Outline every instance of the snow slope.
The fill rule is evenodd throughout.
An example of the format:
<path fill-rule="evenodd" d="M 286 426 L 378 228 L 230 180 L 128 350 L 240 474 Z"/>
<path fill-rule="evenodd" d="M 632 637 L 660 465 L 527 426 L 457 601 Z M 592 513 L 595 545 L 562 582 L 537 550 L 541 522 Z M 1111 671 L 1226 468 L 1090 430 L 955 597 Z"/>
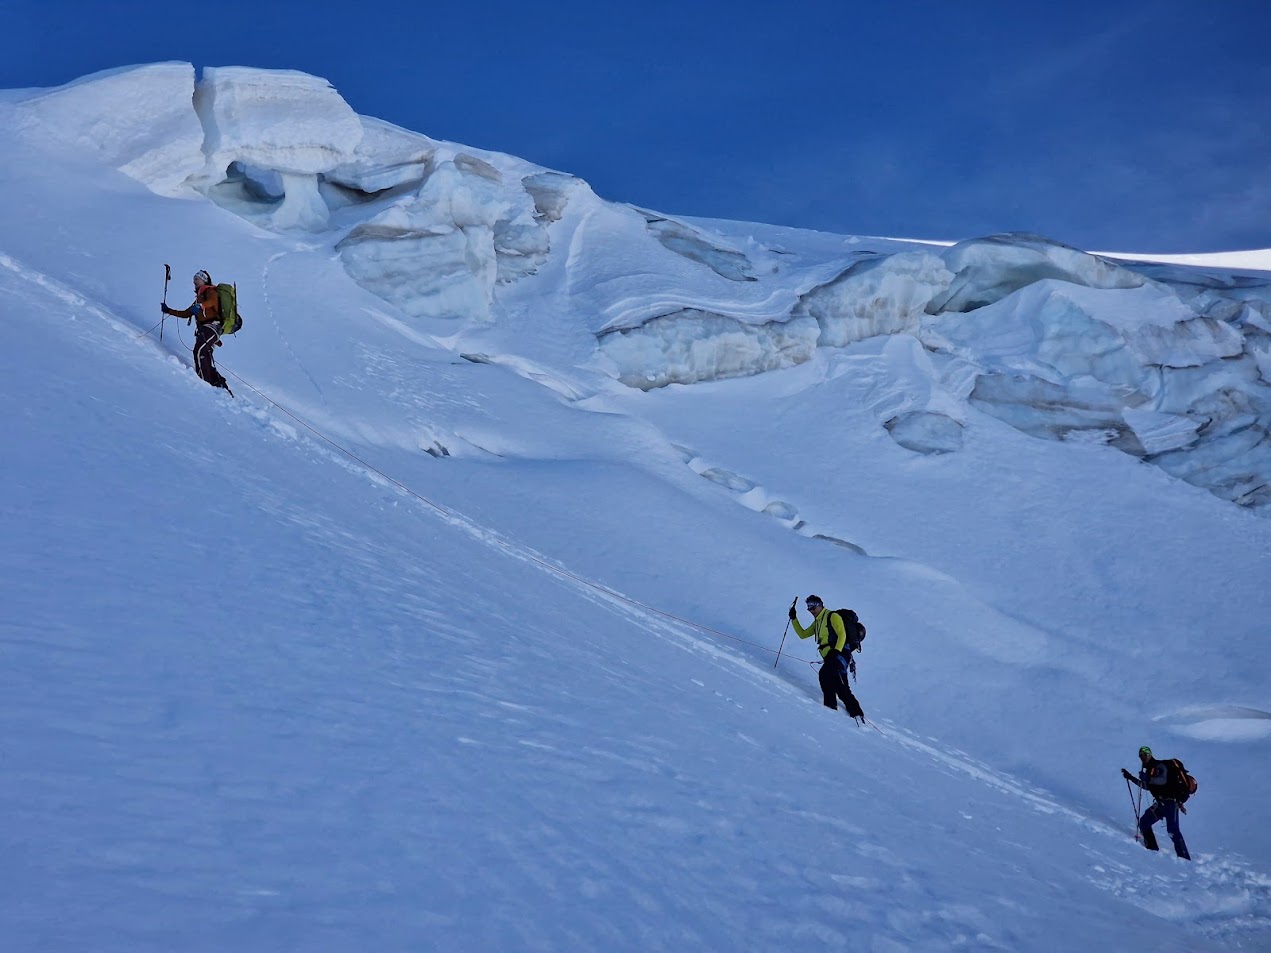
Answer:
<path fill-rule="evenodd" d="M 1257 448 L 1229 449 L 1265 424 L 1261 279 L 1114 264 L 1032 238 L 967 243 L 937 255 L 915 244 L 682 219 L 601 201 L 580 179 L 367 121 L 330 127 L 307 114 L 345 116 L 322 81 L 250 70 L 207 71 L 199 94 L 189 65 L 162 63 L 4 100 L 0 152 L 13 180 L 0 197 L 0 288 L 10 320 L 3 357 L 6 502 L 0 507 L 5 771 L 0 776 L 1 916 L 12 950 L 786 949 L 813 943 L 887 950 L 1119 948 L 1151 938 L 1162 949 L 1256 949 L 1271 940 L 1271 833 L 1258 821 L 1271 775 L 1271 694 L 1265 638 L 1271 522 L 1203 481 L 1227 465 L 1257 477 Z M 858 610 L 869 627 L 857 690 L 876 731 L 821 708 L 810 647 L 790 636 L 774 669 L 789 599 L 813 591 Z M 1120 768 L 1141 743 L 1185 760 L 1202 785 L 1183 823 L 1196 863 L 1137 848 Z M 163 261 L 174 265 L 168 301 L 185 305 L 194 268 L 237 280 L 246 327 L 217 353 L 237 398 L 214 392 L 191 374 L 184 322 L 153 332 Z M 158 103 L 180 133 L 158 144 L 138 131 Z M 192 161 L 183 99 L 201 125 L 203 161 Z M 115 122 L 110 135 L 76 133 L 75 115 Z"/>

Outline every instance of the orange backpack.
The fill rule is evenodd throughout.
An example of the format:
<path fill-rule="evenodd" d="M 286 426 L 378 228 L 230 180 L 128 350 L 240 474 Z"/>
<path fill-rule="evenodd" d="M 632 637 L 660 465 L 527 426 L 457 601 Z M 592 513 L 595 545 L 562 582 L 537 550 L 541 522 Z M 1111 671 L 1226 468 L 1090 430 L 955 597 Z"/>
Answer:
<path fill-rule="evenodd" d="M 1169 792 L 1170 798 L 1184 804 L 1189 797 L 1196 793 L 1198 786 L 1196 779 L 1188 773 L 1180 759 L 1171 759 L 1166 762 L 1168 772 L 1166 788 Z"/>

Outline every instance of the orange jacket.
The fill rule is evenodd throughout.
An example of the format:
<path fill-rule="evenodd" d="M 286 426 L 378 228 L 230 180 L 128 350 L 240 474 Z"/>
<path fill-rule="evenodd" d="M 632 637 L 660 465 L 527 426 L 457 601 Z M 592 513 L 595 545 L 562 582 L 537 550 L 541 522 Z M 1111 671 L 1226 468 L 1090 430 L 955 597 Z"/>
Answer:
<path fill-rule="evenodd" d="M 189 307 L 180 311 L 172 310 L 168 311 L 172 316 L 187 318 L 194 317 L 199 324 L 221 321 L 219 295 L 214 285 L 203 285 L 198 288 L 196 294 L 196 301 Z"/>

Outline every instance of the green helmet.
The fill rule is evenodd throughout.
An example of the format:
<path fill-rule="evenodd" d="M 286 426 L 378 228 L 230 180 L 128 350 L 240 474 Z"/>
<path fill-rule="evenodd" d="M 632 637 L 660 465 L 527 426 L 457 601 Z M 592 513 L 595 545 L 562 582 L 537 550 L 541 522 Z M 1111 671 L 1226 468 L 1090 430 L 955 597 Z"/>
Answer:
<path fill-rule="evenodd" d="M 1152 755 L 1152 751 L 1150 747 L 1145 745 L 1139 748 L 1139 755 L 1147 754 L 1150 758 Z"/>

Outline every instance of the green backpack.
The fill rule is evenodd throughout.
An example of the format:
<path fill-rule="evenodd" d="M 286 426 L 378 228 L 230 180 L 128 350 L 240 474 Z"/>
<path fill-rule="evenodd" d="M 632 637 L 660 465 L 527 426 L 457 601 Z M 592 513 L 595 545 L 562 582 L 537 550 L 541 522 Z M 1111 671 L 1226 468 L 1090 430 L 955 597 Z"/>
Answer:
<path fill-rule="evenodd" d="M 221 330 L 221 335 L 228 335 L 236 333 L 242 326 L 242 318 L 237 308 L 236 293 L 236 286 L 228 283 L 221 283 L 216 285 L 220 308 L 220 314 L 222 319 Z"/>

